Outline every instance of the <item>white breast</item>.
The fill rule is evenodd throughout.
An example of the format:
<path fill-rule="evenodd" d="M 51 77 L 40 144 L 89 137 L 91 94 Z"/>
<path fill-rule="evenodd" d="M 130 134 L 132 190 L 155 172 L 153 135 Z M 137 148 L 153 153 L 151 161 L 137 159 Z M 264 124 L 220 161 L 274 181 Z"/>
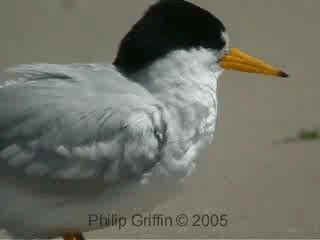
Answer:
<path fill-rule="evenodd" d="M 217 63 L 217 53 L 203 48 L 195 48 L 187 51 L 183 50 L 174 51 L 164 58 L 160 59 L 146 69 L 131 76 L 136 81 L 146 88 L 157 98 L 161 101 L 167 111 L 168 133 L 168 143 L 164 152 L 163 166 L 170 176 L 171 173 L 182 178 L 187 175 L 192 171 L 199 156 L 206 147 L 211 143 L 216 124 L 217 112 L 217 80 L 223 71 Z"/>

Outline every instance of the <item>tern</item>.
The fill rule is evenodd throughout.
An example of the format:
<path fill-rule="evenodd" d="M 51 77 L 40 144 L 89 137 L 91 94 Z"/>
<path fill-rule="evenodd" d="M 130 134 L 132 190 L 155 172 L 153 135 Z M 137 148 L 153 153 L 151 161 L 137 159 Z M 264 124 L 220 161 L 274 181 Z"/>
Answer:
<path fill-rule="evenodd" d="M 161 0 L 151 5 L 140 19 L 122 39 L 115 59 L 111 65 L 106 63 L 44 64 L 19 65 L 8 70 L 20 74 L 15 80 L 2 81 L 0 92 L 0 227 L 16 238 L 49 238 L 62 237 L 66 240 L 84 240 L 83 232 L 105 227 L 95 220 L 100 214 L 112 213 L 127 216 L 138 211 L 152 210 L 186 184 L 185 178 L 191 175 L 201 155 L 212 142 L 216 126 L 217 112 L 217 82 L 224 69 L 282 77 L 289 77 L 283 71 L 230 46 L 229 36 L 223 23 L 210 12 L 185 0 Z"/>

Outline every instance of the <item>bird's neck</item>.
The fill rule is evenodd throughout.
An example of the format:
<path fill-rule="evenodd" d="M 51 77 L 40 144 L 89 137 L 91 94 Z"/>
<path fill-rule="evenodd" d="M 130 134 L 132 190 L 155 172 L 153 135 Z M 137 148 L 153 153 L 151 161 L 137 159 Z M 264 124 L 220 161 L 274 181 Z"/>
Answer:
<path fill-rule="evenodd" d="M 216 64 L 217 60 L 213 53 L 205 49 L 197 48 L 198 49 L 182 50 L 178 50 L 171 53 L 164 58 L 158 60 L 143 70 L 133 74 L 130 78 L 144 86 L 149 91 L 162 102 L 170 106 L 181 104 L 184 107 L 190 107 L 193 105 L 198 105 L 211 108 L 216 104 L 216 98 L 217 80 L 223 70 Z"/>
<path fill-rule="evenodd" d="M 178 51 L 174 52 L 165 58 L 159 60 L 142 72 L 137 73 L 130 78 L 142 85 L 152 93 L 165 106 L 168 125 L 167 134 L 169 143 L 165 151 L 167 168 L 173 171 L 180 171 L 183 176 L 187 174 L 192 169 L 192 165 L 202 152 L 212 141 L 217 115 L 217 98 L 216 94 L 217 80 L 222 71 L 215 65 L 216 61 L 213 54 L 204 50 L 199 49 L 191 51 Z"/>
<path fill-rule="evenodd" d="M 180 123 L 176 124 L 184 130 L 194 130 L 207 123 L 209 128 L 205 131 L 213 132 L 215 122 L 217 107 L 217 98 L 216 94 L 217 84 L 217 80 L 221 73 L 220 67 L 216 65 L 217 61 L 214 54 L 204 49 L 192 49 L 187 51 L 180 50 L 173 52 L 164 58 L 157 61 L 142 71 L 138 72 L 130 77 L 142 85 L 147 89 L 171 111 L 170 114 L 175 115 L 174 119 L 179 119 Z"/>

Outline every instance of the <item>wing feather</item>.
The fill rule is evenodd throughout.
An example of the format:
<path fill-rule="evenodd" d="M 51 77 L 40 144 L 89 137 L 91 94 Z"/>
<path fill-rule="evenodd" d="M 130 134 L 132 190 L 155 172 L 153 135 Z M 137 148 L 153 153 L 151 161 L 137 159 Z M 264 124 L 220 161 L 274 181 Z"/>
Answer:
<path fill-rule="evenodd" d="M 62 65 L 41 64 L 37 65 L 23 65 L 11 70 L 23 74 L 23 79 L 3 86 L 0 90 L 0 167 L 7 167 L 27 175 L 71 180 L 104 177 L 106 182 L 113 182 L 124 178 L 139 177 L 159 160 L 160 148 L 163 144 L 157 136 L 165 134 L 165 121 L 154 121 L 154 117 L 161 118 L 161 108 L 158 102 L 142 87 L 126 79 L 111 66 L 107 65 L 88 65 L 84 64 Z"/>

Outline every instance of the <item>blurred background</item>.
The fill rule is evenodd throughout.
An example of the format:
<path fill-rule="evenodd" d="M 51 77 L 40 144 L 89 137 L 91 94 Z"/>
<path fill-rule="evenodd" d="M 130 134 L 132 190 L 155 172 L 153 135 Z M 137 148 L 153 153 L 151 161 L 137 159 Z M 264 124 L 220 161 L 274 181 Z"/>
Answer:
<path fill-rule="evenodd" d="M 320 55 L 319 44 L 320 40 L 319 21 L 320 0 L 303 1 L 299 0 L 240 0 L 197 0 L 193 2 L 217 15 L 225 24 L 230 34 L 232 45 L 282 68 L 290 74 L 290 79 L 281 79 L 226 71 L 219 83 L 219 118 L 214 143 L 210 148 L 208 160 L 204 159 L 193 177 L 189 179 L 190 189 L 155 210 L 171 217 L 179 213 L 196 214 L 228 214 L 228 225 L 224 227 L 145 228 L 128 227 L 120 231 L 112 229 L 86 233 L 87 238 L 205 238 L 320 238 L 320 232 L 320 162 L 319 155 L 320 143 L 317 129 L 320 125 L 320 113 L 317 108 L 320 99 L 319 59 Z M 109 0 L 41 0 L 0 0 L 0 70 L 19 64 L 40 62 L 57 63 L 88 62 L 111 62 L 115 56 L 119 41 L 153 1 L 147 0 Z M 9 76 L 2 71 L 0 75 L 1 79 L 5 79 Z"/>

